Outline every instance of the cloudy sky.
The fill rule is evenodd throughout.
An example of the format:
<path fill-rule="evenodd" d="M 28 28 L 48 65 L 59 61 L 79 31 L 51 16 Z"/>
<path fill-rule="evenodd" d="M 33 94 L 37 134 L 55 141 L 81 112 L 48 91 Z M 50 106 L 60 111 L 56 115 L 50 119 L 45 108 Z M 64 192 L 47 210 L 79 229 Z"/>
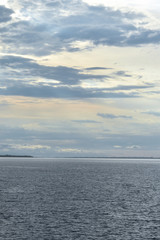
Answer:
<path fill-rule="evenodd" d="M 101 156 L 160 156 L 160 87 L 160 70 L 159 66 L 160 60 L 160 0 L 53 0 L 0 0 L 0 121 L 0 154 L 29 154 L 38 157 Z"/>

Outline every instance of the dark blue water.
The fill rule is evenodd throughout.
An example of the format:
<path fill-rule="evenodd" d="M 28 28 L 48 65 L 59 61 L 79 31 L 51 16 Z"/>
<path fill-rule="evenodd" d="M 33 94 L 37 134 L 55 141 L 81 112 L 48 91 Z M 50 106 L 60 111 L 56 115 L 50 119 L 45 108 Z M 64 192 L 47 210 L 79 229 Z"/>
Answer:
<path fill-rule="evenodd" d="M 69 240 L 133 240 L 160 239 L 160 161 L 150 160 L 135 160 L 137 161 L 129 160 L 111 160 L 103 161 L 99 159 L 90 159 L 80 160 L 76 159 L 66 160 L 59 159 L 55 160 L 13 159 L 0 159 L 0 240 L 16 240 L 20 239 L 33 240 L 58 240 L 62 239 Z"/>

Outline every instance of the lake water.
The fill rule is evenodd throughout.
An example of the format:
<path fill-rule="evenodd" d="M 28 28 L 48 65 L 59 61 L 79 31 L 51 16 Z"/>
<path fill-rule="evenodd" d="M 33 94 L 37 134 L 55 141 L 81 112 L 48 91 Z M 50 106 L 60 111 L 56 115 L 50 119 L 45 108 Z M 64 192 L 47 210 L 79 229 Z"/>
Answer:
<path fill-rule="evenodd" d="M 139 160 L 91 159 L 14 159 L 0 158 L 0 240 L 67 240 L 133 240 L 160 239 L 160 160 Z"/>

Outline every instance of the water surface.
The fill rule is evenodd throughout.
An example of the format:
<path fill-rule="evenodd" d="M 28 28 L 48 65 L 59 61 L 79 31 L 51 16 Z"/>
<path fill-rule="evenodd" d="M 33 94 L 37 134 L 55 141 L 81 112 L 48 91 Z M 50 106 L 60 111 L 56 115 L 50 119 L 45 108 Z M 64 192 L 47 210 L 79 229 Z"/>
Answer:
<path fill-rule="evenodd" d="M 160 239 L 160 160 L 139 160 L 91 159 L 5 159 L 0 159 L 0 240 L 16 240 L 20 239 L 33 240 L 58 240 L 62 239 L 69 240 L 92 240 L 96 239 L 101 240 L 119 240 Z"/>

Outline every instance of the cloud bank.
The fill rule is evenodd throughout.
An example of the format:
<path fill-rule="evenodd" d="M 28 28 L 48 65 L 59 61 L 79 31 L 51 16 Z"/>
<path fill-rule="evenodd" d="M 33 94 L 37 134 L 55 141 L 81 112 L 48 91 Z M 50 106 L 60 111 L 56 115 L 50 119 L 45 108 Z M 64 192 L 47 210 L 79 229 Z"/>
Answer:
<path fill-rule="evenodd" d="M 148 24 L 150 20 L 149 17 L 143 14 L 128 10 L 124 11 L 102 6 L 90 6 L 80 1 L 73 1 L 69 0 L 51 2 L 46 0 L 43 2 L 39 0 L 35 3 L 26 1 L 12 1 L 17 3 L 20 8 L 19 11 L 19 16 L 15 14 L 11 22 L 4 28 L 0 28 L 1 33 L 1 42 L 4 51 L 12 53 L 15 51 L 20 54 L 33 54 L 37 56 L 49 55 L 55 52 L 64 51 L 74 52 L 83 50 L 80 46 L 75 46 L 75 42 L 88 42 L 85 48 L 95 47 L 99 45 L 114 46 L 120 46 L 124 47 L 129 46 L 136 46 L 148 44 L 159 44 L 160 40 L 160 29 L 152 29 Z M 17 13 L 16 5 L 10 3 L 11 9 L 1 6 L 0 9 L 1 15 L 0 22 L 6 22 L 11 20 L 11 15 L 13 12 Z"/>

